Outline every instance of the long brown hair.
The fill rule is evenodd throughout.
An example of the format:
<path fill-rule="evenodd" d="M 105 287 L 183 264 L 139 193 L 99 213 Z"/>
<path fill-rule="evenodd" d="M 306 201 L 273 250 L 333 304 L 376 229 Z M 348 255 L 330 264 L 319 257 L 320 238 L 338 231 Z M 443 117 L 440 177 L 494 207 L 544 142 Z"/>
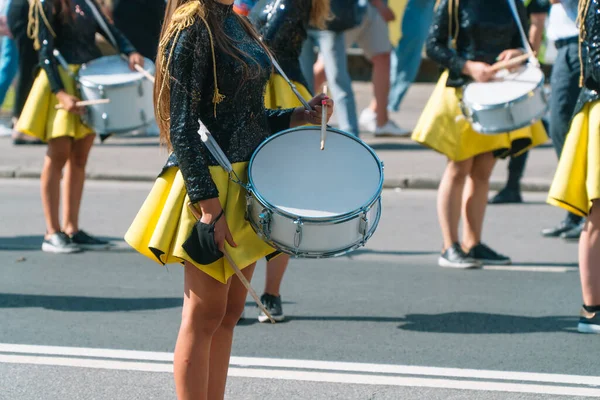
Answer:
<path fill-rule="evenodd" d="M 219 92 L 216 72 L 218 67 L 215 63 L 215 47 L 233 58 L 243 66 L 243 80 L 252 79 L 261 73 L 260 64 L 249 55 L 235 46 L 235 42 L 224 32 L 222 24 L 216 18 L 214 8 L 222 5 L 215 5 L 216 0 L 168 0 L 157 56 L 154 92 L 155 113 L 160 132 L 161 143 L 166 145 L 171 150 L 169 130 L 170 126 L 170 87 L 172 79 L 169 72 L 170 57 L 175 46 L 175 42 L 181 31 L 197 23 L 205 24 L 208 30 L 213 61 L 213 74 L 215 89 L 213 96 L 213 101 L 216 115 L 216 105 L 223 100 L 224 96 Z M 248 35 L 260 45 L 266 53 L 270 55 L 269 49 L 261 42 L 260 38 L 249 21 L 235 13 L 232 13 L 238 20 Z"/>
<path fill-rule="evenodd" d="M 310 25 L 316 27 L 320 29 L 326 29 L 326 22 L 332 18 L 331 12 L 331 8 L 330 4 L 331 0 L 312 0 L 310 15 Z"/>
<path fill-rule="evenodd" d="M 580 71 L 580 75 L 579 86 L 583 88 L 584 82 L 584 64 L 582 58 L 582 42 L 586 39 L 587 35 L 587 31 L 585 25 L 586 19 L 589 9 L 590 4 L 590 0 L 580 0 L 578 6 L 578 10 L 577 23 L 579 26 L 579 51 Z"/>

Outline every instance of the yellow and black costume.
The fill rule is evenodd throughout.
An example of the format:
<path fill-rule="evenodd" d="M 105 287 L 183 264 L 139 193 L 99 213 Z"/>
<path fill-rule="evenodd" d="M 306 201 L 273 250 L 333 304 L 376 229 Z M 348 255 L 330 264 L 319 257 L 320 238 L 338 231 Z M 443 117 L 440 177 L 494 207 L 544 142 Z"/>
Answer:
<path fill-rule="evenodd" d="M 249 18 L 262 37 L 264 42 L 270 49 L 288 78 L 293 82 L 301 96 L 308 101 L 313 97 L 301 69 L 299 58 L 302 50 L 303 44 L 307 37 L 307 31 L 310 20 L 312 0 L 261 0 L 251 11 Z M 265 106 L 272 109 L 303 106 L 288 84 L 276 70 L 272 75 L 267 85 L 265 95 Z"/>
<path fill-rule="evenodd" d="M 245 29 L 240 17 L 233 12 L 232 6 L 212 1 L 210 12 L 215 14 L 213 19 L 240 51 L 239 55 L 257 75 L 244 79 L 242 62 L 229 55 L 213 42 L 212 32 L 215 28 L 206 20 L 204 7 L 198 2 L 190 2 L 176 10 L 171 21 L 170 34 L 162 39 L 169 41 L 163 53 L 167 63 L 160 66 L 170 78 L 167 82 L 170 92 L 170 138 L 173 150 L 162 172 L 124 238 L 133 248 L 161 264 L 189 262 L 218 281 L 225 283 L 235 273 L 224 258 L 208 265 L 196 264 L 181 246 L 190 236 L 196 220 L 186 204 L 219 197 L 227 223 L 238 246 L 234 248 L 225 245 L 234 262 L 242 268 L 276 251 L 257 236 L 245 218 L 245 190 L 229 180 L 228 176 L 204 146 L 199 135 L 199 119 L 213 136 L 231 162 L 236 173 L 241 179 L 246 179 L 248 161 L 259 144 L 273 133 L 289 128 L 293 109 L 277 110 L 266 109 L 264 103 L 264 89 L 271 72 L 269 55 Z"/>
<path fill-rule="evenodd" d="M 40 69 L 15 129 L 45 141 L 65 136 L 80 139 L 94 132 L 82 122 L 80 117 L 65 110 L 56 110 L 55 107 L 58 103 L 55 94 L 62 90 L 80 98 L 74 78 L 60 66 L 52 51 L 57 49 L 69 65 L 72 73 L 76 74 L 81 65 L 102 56 L 96 44 L 95 35 L 99 33 L 108 38 L 107 33 L 102 30 L 86 0 L 70 0 L 71 9 L 63 10 L 60 2 L 51 0 L 31 0 L 28 33 L 34 41 L 34 47 L 39 50 Z M 121 32 L 104 17 L 96 0 L 91 0 L 97 11 L 104 19 L 121 52 L 128 55 L 136 51 Z"/>
<path fill-rule="evenodd" d="M 575 110 L 571 124 L 548 197 L 548 203 L 565 209 L 580 216 L 587 216 L 591 210 L 592 200 L 600 199 L 600 46 L 600 0 L 591 0 L 583 3 L 580 18 L 582 26 L 581 42 L 582 80 L 582 89 Z"/>
<path fill-rule="evenodd" d="M 467 60 L 494 64 L 499 54 L 505 50 L 523 47 L 518 27 L 506 0 L 440 0 L 437 5 L 431 30 L 426 45 L 427 55 L 445 69 L 413 132 L 412 139 L 445 155 L 453 161 L 462 161 L 487 152 L 493 152 L 496 157 L 506 157 L 513 154 L 518 154 L 532 147 L 546 142 L 548 138 L 542 123 L 538 122 L 528 127 L 504 134 L 484 135 L 473 130 L 470 123 L 463 117 L 459 106 L 462 87 L 471 80 L 461 72 Z M 527 11 L 521 1 L 516 1 L 520 17 L 523 27 L 528 27 Z"/>

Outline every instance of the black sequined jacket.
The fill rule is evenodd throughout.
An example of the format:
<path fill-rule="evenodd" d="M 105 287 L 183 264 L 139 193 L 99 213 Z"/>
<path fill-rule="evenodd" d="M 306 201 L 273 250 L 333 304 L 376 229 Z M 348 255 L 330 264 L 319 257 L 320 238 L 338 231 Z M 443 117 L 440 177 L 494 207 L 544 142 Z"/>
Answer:
<path fill-rule="evenodd" d="M 585 33 L 581 46 L 583 66 L 583 80 L 584 86 L 580 94 L 574 113 L 578 113 L 586 103 L 600 100 L 600 0 L 590 0 L 589 9 L 584 21 Z"/>
<path fill-rule="evenodd" d="M 459 31 L 455 50 L 450 44 L 451 37 L 450 32 L 453 36 L 457 25 L 451 22 L 449 17 L 448 4 L 449 0 L 442 0 L 435 12 L 434 18 L 426 44 L 427 56 L 450 71 L 447 86 L 458 87 L 468 82 L 469 78 L 461 73 L 467 60 L 485 62 L 489 64 L 495 63 L 498 55 L 504 50 L 524 47 L 518 27 L 507 0 L 461 0 L 459 4 L 458 19 Z M 521 0 L 516 2 L 520 19 L 525 31 L 528 32 L 529 26 L 526 10 Z M 457 21 L 454 15 L 452 21 Z"/>
<path fill-rule="evenodd" d="M 40 65 L 48 75 L 52 92 L 56 93 L 64 88 L 58 70 L 58 62 L 52 53 L 57 48 L 68 64 L 73 64 L 77 65 L 85 63 L 102 56 L 101 52 L 96 45 L 95 38 L 96 33 L 101 33 L 108 41 L 108 36 L 99 25 L 90 8 L 85 0 L 71 0 L 71 10 L 60 10 L 59 2 L 50 0 L 42 0 L 44 16 L 38 15 L 39 26 L 38 37 L 41 46 L 39 54 L 40 60 Z M 100 13 L 116 41 L 120 51 L 128 55 L 135 52 L 134 48 L 121 32 Z M 70 13 L 70 17 L 66 22 L 61 15 L 64 11 Z M 54 36 L 44 21 L 45 17 L 56 36 Z M 99 12 L 99 7 L 95 0 L 91 1 Z"/>
<path fill-rule="evenodd" d="M 289 128 L 293 109 L 273 110 L 266 109 L 264 105 L 264 90 L 271 73 L 271 65 L 269 57 L 259 44 L 246 32 L 240 22 L 242 17 L 235 15 L 232 6 L 217 4 L 215 14 L 224 31 L 241 51 L 253 59 L 246 58 L 253 75 L 244 80 L 241 63 L 215 46 L 216 66 L 213 65 L 209 32 L 205 24 L 200 20 L 182 32 L 174 46 L 170 69 L 171 76 L 170 103 L 170 138 L 173 149 L 165 167 L 178 166 L 183 176 L 189 197 L 192 202 L 218 197 L 218 191 L 209 171 L 209 166 L 219 165 L 205 147 L 198 133 L 201 122 L 213 136 L 231 163 L 247 162 L 260 143 L 273 133 Z M 226 97 L 215 107 L 213 103 L 214 83 L 213 73 L 216 68 L 218 91 Z"/>
<path fill-rule="evenodd" d="M 299 59 L 304 42 L 307 37 L 307 30 L 309 23 L 312 0 L 262 0 L 251 11 L 249 18 L 273 53 L 284 72 L 290 79 L 303 85 L 310 90 L 301 69 Z"/>

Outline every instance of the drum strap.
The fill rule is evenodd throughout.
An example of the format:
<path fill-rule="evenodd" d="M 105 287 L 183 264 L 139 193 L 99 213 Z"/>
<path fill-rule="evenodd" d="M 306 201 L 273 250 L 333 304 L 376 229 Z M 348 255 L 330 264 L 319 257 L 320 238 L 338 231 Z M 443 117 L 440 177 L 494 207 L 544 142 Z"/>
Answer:
<path fill-rule="evenodd" d="M 95 5 L 91 0 L 85 0 L 91 10 L 97 22 L 101 28 L 106 34 L 113 47 L 118 51 L 119 49 L 116 40 L 101 15 L 100 12 Z"/>

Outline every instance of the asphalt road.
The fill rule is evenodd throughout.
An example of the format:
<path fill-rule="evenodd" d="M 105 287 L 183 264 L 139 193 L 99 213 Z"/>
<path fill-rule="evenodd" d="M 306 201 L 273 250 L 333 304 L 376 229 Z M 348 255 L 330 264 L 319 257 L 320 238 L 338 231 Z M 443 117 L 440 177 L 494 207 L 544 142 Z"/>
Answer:
<path fill-rule="evenodd" d="M 512 257 L 514 266 L 474 271 L 448 271 L 436 266 L 441 241 L 435 211 L 435 191 L 388 191 L 383 194 L 384 207 L 381 225 L 367 247 L 348 256 L 329 260 L 293 260 L 284 281 L 282 294 L 288 322 L 273 326 L 256 323 L 256 307 L 249 300 L 245 319 L 236 330 L 227 398 L 234 399 L 548 399 L 600 397 L 600 375 L 595 348 L 597 337 L 578 334 L 575 330 L 580 301 L 576 244 L 540 238 L 539 229 L 559 221 L 564 213 L 544 204 L 544 195 L 526 194 L 527 205 L 489 207 L 484 241 Z M 176 264 L 165 268 L 131 251 L 120 239 L 149 190 L 150 184 L 90 182 L 85 193 L 82 228 L 116 242 L 115 250 L 64 256 L 44 254 L 39 249 L 44 228 L 37 181 L 7 180 L 0 183 L 0 399 L 174 399 L 170 362 L 180 315 L 183 269 Z M 252 283 L 259 293 L 263 287 L 264 263 L 260 263 Z"/>

